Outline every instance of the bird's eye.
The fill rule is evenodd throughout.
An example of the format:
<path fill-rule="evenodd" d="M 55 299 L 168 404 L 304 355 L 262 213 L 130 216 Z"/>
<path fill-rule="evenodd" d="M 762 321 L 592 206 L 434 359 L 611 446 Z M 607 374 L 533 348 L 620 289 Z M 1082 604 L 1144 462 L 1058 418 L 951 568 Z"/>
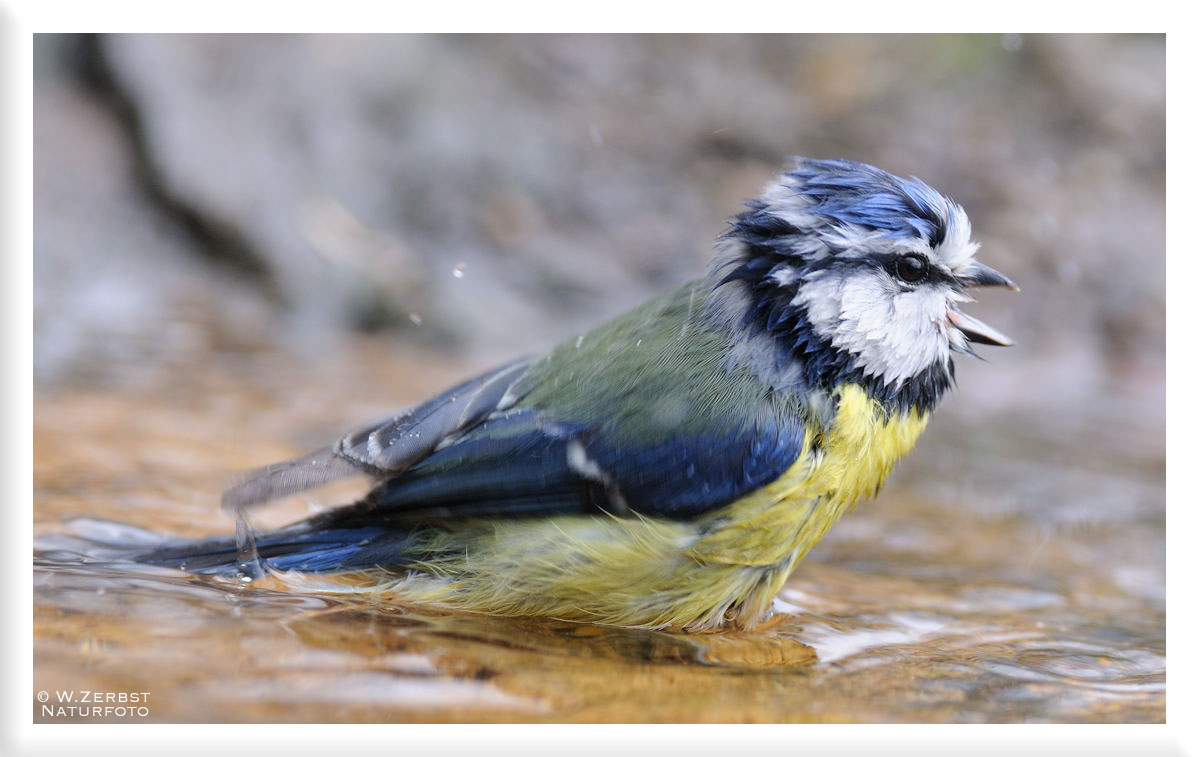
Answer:
<path fill-rule="evenodd" d="M 895 264 L 895 273 L 901 279 L 909 283 L 916 283 L 925 279 L 929 272 L 929 263 L 922 255 L 914 254 L 906 254 L 898 258 Z"/>

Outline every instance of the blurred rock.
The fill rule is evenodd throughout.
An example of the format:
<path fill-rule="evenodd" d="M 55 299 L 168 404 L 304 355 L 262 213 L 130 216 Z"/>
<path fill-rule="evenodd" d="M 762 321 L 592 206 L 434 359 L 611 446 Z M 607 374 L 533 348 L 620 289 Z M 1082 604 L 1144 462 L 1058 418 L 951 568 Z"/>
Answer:
<path fill-rule="evenodd" d="M 105 108 L 58 76 L 38 78 L 34 106 L 34 249 L 33 254 L 34 376 L 40 383 L 67 380 L 137 385 L 166 365 L 185 365 L 206 359 L 216 350 L 260 348 L 270 343 L 276 319 L 258 292 L 248 289 L 224 272 L 200 264 L 177 229 L 150 206 L 137 185 L 126 138 Z"/>

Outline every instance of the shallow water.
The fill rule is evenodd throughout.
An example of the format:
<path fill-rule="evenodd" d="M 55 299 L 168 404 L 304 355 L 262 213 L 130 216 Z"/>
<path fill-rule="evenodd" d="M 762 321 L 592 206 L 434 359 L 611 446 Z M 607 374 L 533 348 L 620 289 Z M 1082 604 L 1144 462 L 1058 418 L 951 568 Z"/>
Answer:
<path fill-rule="evenodd" d="M 877 500 L 865 502 L 834 529 L 791 576 L 768 626 L 753 632 L 691 635 L 455 612 L 279 583 L 270 577 L 251 584 L 136 566 L 80 562 L 77 555 L 44 551 L 34 559 L 34 686 L 57 703 L 61 692 L 148 693 L 144 714 L 48 714 L 34 701 L 34 721 L 289 722 L 311 721 L 1160 722 L 1165 718 L 1164 437 L 1134 398 L 1117 398 L 1099 414 L 1061 406 L 1052 418 L 1032 407 L 984 418 L 951 396 L 915 452 Z M 415 400 L 474 368 L 367 342 L 314 364 L 270 354 L 216 358 L 203 366 L 144 366 L 144 375 L 80 386 L 39 387 L 35 401 L 35 538 L 109 526 L 68 521 L 81 515 L 190 536 L 231 532 L 233 523 L 215 505 L 229 473 L 323 444 L 337 432 Z M 258 526 L 276 526 L 354 496 L 352 487 L 321 491 L 254 516 Z"/>

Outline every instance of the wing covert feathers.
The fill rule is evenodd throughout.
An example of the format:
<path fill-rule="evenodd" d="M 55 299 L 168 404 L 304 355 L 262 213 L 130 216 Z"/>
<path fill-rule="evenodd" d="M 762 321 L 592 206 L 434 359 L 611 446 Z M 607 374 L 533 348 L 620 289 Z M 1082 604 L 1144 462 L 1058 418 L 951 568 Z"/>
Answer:
<path fill-rule="evenodd" d="M 349 434 L 330 446 L 287 461 L 275 463 L 248 473 L 222 496 L 222 507 L 233 509 L 258 505 L 345 477 L 363 473 L 379 478 L 398 474 L 431 454 L 439 445 L 485 420 L 491 413 L 509 407 L 520 398 L 510 392 L 527 370 L 530 360 L 523 359 L 467 381 L 401 414 Z"/>

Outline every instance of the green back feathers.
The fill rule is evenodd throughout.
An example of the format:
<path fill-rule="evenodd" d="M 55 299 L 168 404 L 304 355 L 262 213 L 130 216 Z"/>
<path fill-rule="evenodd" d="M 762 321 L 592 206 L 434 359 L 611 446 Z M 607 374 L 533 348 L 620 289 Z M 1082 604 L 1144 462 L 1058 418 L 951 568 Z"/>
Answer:
<path fill-rule="evenodd" d="M 748 367 L 735 365 L 729 358 L 735 338 L 704 316 L 711 284 L 698 280 L 643 305 L 571 341 L 564 342 L 531 368 L 524 381 L 530 389 L 522 404 L 602 427 L 616 439 L 636 442 L 665 431 L 683 435 L 703 432 L 716 417 L 746 427 L 771 415 L 798 419 L 804 412 L 800 399 L 792 393 L 776 392 L 756 378 Z"/>

